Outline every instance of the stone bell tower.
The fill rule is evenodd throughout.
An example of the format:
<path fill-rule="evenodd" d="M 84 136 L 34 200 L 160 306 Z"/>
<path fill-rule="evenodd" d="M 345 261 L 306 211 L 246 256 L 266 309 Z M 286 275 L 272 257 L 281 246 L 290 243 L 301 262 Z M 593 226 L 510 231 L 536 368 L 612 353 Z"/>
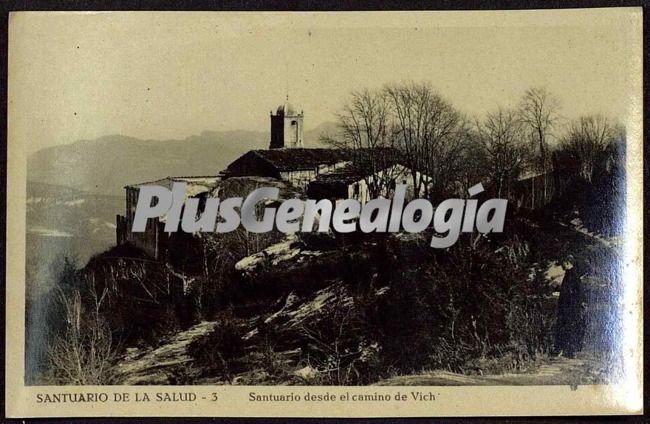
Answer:
<path fill-rule="evenodd" d="M 303 142 L 303 121 L 304 115 L 303 111 L 297 112 L 294 108 L 288 101 L 287 95 L 287 101 L 278 107 L 275 116 L 272 111 L 270 115 L 271 121 L 271 134 L 270 149 L 283 148 L 300 148 L 304 147 Z"/>

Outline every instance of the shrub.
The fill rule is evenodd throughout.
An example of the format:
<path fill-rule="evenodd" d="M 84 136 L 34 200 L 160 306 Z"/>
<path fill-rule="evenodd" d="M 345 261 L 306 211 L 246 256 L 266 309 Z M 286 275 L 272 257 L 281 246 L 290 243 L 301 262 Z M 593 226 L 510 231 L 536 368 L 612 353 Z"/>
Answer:
<path fill-rule="evenodd" d="M 225 311 L 217 317 L 214 329 L 206 336 L 198 339 L 191 343 L 188 348 L 188 352 L 194 359 L 195 366 L 203 368 L 208 375 L 219 375 L 229 382 L 232 382 L 234 375 L 232 367 L 233 362 L 244 354 L 244 343 L 242 339 L 243 333 L 242 329 L 237 320 L 233 318 L 232 311 Z"/>
<path fill-rule="evenodd" d="M 66 291 L 59 289 L 59 300 L 64 310 L 64 329 L 53 340 L 48 353 L 49 363 L 49 373 L 54 384 L 93 385 L 111 384 L 113 376 L 111 368 L 117 357 L 118 349 L 113 339 L 110 327 L 100 311 L 101 305 L 105 298 L 106 292 L 99 294 L 93 291 L 94 304 L 88 305 L 83 302 L 81 292 L 77 289 Z"/>
<path fill-rule="evenodd" d="M 467 371 L 468 364 L 476 359 L 497 356 L 510 352 L 521 361 L 525 361 L 549 350 L 552 342 L 553 311 L 547 305 L 549 290 L 539 269 L 531 280 L 527 243 L 515 238 L 499 242 L 499 248 L 482 236 L 478 238 L 466 237 L 450 249 L 437 251 L 414 244 L 389 244 L 388 249 L 393 259 L 385 261 L 390 278 L 390 292 L 381 301 L 374 319 L 378 324 L 378 339 L 382 347 L 382 356 L 385 367 L 396 368 L 402 373 L 417 372 L 423 368 L 442 368 L 460 372 Z"/>

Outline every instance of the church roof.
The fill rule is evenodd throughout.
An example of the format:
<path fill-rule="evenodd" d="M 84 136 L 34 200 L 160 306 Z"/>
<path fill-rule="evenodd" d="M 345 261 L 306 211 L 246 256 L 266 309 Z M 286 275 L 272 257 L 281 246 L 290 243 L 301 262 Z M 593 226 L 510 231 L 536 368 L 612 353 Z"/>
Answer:
<path fill-rule="evenodd" d="M 389 166 L 399 160 L 399 154 L 396 150 L 388 148 L 382 149 L 351 149 L 329 148 L 280 148 L 282 149 L 251 150 L 231 163 L 224 172 L 226 178 L 238 175 L 257 175 L 256 172 L 263 172 L 262 163 L 266 164 L 267 170 L 271 169 L 277 172 L 312 170 L 320 166 L 329 165 L 345 164 L 340 171 L 341 175 L 346 173 L 348 178 L 362 174 L 367 170 L 369 155 L 379 155 L 379 163 Z"/>
<path fill-rule="evenodd" d="M 312 169 L 320 165 L 327 165 L 352 160 L 353 152 L 348 149 L 312 148 L 286 148 L 284 149 L 254 150 L 250 152 L 260 157 L 280 171 L 288 171 Z"/>

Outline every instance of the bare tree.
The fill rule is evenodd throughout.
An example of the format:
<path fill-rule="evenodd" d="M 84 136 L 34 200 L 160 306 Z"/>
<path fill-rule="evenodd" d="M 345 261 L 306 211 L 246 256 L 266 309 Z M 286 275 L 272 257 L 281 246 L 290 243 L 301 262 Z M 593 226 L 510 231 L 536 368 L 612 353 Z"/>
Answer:
<path fill-rule="evenodd" d="M 571 123 L 566 134 L 561 140 L 561 146 L 564 152 L 568 154 L 575 162 L 579 164 L 579 175 L 587 181 L 591 182 L 597 170 L 598 165 L 606 161 L 612 150 L 614 143 L 618 140 L 624 138 L 622 126 L 613 123 L 608 119 L 601 115 L 591 115 L 581 117 Z"/>
<path fill-rule="evenodd" d="M 402 153 L 405 163 L 411 170 L 415 192 L 424 192 L 428 197 L 430 185 L 437 192 L 443 191 L 454 178 L 459 167 L 467 126 L 463 117 L 447 100 L 433 90 L 428 83 L 406 83 L 385 86 L 384 91 L 389 99 L 393 120 L 393 135 Z"/>
<path fill-rule="evenodd" d="M 397 152 L 393 147 L 389 129 L 389 111 L 388 98 L 383 91 L 372 91 L 368 89 L 351 92 L 349 101 L 338 116 L 339 135 L 332 137 L 324 137 L 323 141 L 336 147 L 352 149 L 354 165 L 363 168 L 364 179 L 371 197 L 376 197 L 389 191 L 394 182 L 396 157 Z"/>
<path fill-rule="evenodd" d="M 489 166 L 489 161 L 482 143 L 478 142 L 478 136 L 475 129 L 468 129 L 465 134 L 466 140 L 463 144 L 463 148 L 458 158 L 460 165 L 456 172 L 457 192 L 461 196 L 466 195 L 467 190 L 478 183 L 485 180 L 490 177 Z"/>
<path fill-rule="evenodd" d="M 551 165 L 549 150 L 549 142 L 551 137 L 553 137 L 553 131 L 558 122 L 560 105 L 559 100 L 542 87 L 535 87 L 526 91 L 522 100 L 521 99 L 519 110 L 520 116 L 530 139 L 535 146 L 538 156 L 536 162 L 536 167 L 540 172 L 544 173 L 544 187 L 543 191 L 544 201 L 546 201 L 548 194 L 548 183 L 546 175 Z"/>
<path fill-rule="evenodd" d="M 63 307 L 65 323 L 65 329 L 54 342 L 49 351 L 50 370 L 55 380 L 61 384 L 90 385 L 110 384 L 112 380 L 111 366 L 116 359 L 119 350 L 115 344 L 108 323 L 100 311 L 103 303 L 107 297 L 108 289 L 105 285 L 100 294 L 94 276 L 89 276 L 85 279 L 87 296 L 83 296 L 78 288 L 66 290 L 60 286 L 57 289 L 60 303 Z"/>
<path fill-rule="evenodd" d="M 488 113 L 483 122 L 477 121 L 475 135 L 483 149 L 487 160 L 487 171 L 496 188 L 496 194 L 500 196 L 508 193 L 512 182 L 518 178 L 529 156 L 529 149 L 526 142 L 521 119 L 516 110 L 499 108 L 495 111 Z"/>

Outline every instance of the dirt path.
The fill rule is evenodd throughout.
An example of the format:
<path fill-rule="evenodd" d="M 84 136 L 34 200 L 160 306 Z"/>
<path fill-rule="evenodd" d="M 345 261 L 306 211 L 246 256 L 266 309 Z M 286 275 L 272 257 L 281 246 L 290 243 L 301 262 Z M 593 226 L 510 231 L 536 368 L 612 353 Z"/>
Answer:
<path fill-rule="evenodd" d="M 567 385 L 574 386 L 598 383 L 598 376 L 601 365 L 596 361 L 588 359 L 575 359 L 556 357 L 544 361 L 532 372 L 517 374 L 512 373 L 499 375 L 466 375 L 443 371 L 433 371 L 429 373 L 414 375 L 399 376 L 380 381 L 375 385 L 414 386 L 453 386 L 476 385 Z"/>

